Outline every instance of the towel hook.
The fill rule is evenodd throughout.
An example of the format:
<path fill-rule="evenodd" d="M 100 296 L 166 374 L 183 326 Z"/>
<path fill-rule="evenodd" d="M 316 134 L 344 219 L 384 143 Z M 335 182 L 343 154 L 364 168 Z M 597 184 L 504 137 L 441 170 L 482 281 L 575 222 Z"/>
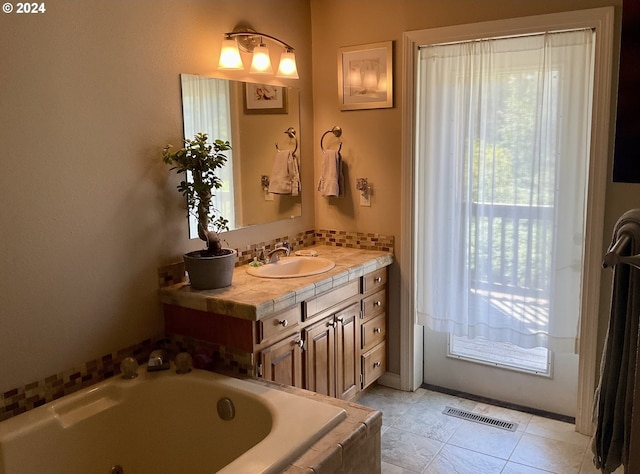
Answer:
<path fill-rule="evenodd" d="M 296 137 L 296 131 L 293 127 L 289 127 L 288 129 L 283 132 L 288 135 L 290 139 L 293 139 L 295 143 L 295 146 L 292 152 L 295 156 L 298 146 L 298 141 Z M 280 151 L 277 141 L 275 144 L 276 150 Z"/>
<path fill-rule="evenodd" d="M 334 126 L 331 130 L 327 130 L 322 136 L 320 142 L 320 146 L 323 153 L 327 152 L 326 151 L 323 145 L 323 141 L 326 135 L 330 133 L 331 133 L 337 138 L 341 137 L 342 133 L 342 129 L 338 126 Z M 339 146 L 337 151 L 340 152 L 342 146 L 342 142 L 341 139 L 339 142 Z"/>

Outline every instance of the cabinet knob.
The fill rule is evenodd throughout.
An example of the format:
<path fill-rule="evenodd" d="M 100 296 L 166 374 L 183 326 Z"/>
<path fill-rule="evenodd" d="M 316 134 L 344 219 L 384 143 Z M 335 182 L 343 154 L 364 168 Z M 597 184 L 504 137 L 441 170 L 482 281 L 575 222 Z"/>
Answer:
<path fill-rule="evenodd" d="M 381 301 L 377 300 L 372 304 L 376 307 L 382 306 L 380 305 L 382 304 Z"/>
<path fill-rule="evenodd" d="M 373 333 L 376 334 L 382 333 L 381 332 L 381 328 L 379 327 L 374 327 L 373 329 Z"/>
<path fill-rule="evenodd" d="M 336 317 L 336 319 L 335 317 L 336 321 L 342 323 L 344 319 L 343 317 Z"/>
<path fill-rule="evenodd" d="M 381 367 L 381 362 L 379 361 L 375 361 L 377 362 L 374 362 L 373 366 L 374 368 L 378 368 Z"/>
<path fill-rule="evenodd" d="M 279 325 L 281 325 L 283 327 L 287 327 L 288 323 L 288 320 L 287 319 L 283 319 L 283 320 L 278 321 Z"/>
<path fill-rule="evenodd" d="M 336 322 L 332 320 L 327 322 L 327 327 L 334 327 L 335 329 L 336 325 Z"/>
<path fill-rule="evenodd" d="M 382 280 L 382 278 L 380 277 L 375 277 L 374 280 L 375 283 L 380 283 Z"/>
<path fill-rule="evenodd" d="M 295 341 L 295 344 L 301 348 L 302 350 L 304 347 L 304 340 L 300 339 L 299 339 Z"/>

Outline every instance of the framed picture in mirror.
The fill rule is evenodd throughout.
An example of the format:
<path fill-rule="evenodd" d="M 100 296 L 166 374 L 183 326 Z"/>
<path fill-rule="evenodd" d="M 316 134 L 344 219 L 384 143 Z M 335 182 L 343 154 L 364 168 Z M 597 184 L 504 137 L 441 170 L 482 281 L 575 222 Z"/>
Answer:
<path fill-rule="evenodd" d="M 287 92 L 286 87 L 255 83 L 244 83 L 244 114 L 287 114 Z"/>

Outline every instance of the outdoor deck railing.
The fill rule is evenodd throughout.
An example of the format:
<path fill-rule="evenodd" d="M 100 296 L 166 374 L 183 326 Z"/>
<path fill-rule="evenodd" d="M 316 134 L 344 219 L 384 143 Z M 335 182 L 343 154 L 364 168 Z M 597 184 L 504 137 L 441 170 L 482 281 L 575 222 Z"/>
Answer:
<path fill-rule="evenodd" d="M 519 294 L 537 298 L 549 285 L 550 266 L 552 261 L 554 210 L 552 206 L 540 206 L 534 207 L 518 205 L 472 203 L 473 217 L 471 231 L 471 256 L 476 255 L 476 259 L 471 258 L 471 267 L 473 278 L 472 287 L 487 291 L 507 292 L 517 288 Z"/>

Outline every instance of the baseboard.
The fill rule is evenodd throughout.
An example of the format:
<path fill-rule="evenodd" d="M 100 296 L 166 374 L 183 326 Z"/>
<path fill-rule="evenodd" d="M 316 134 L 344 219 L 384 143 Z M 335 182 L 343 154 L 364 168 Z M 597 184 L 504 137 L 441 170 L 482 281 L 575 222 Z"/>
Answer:
<path fill-rule="evenodd" d="M 420 386 L 425 389 L 475 401 L 514 410 L 532 414 L 538 416 L 565 422 L 575 424 L 575 418 L 566 415 L 558 414 L 542 410 L 506 402 L 472 394 L 425 383 Z"/>
<path fill-rule="evenodd" d="M 400 375 L 388 372 L 385 372 L 377 381 L 378 384 L 391 388 L 398 390 L 401 390 Z"/>

